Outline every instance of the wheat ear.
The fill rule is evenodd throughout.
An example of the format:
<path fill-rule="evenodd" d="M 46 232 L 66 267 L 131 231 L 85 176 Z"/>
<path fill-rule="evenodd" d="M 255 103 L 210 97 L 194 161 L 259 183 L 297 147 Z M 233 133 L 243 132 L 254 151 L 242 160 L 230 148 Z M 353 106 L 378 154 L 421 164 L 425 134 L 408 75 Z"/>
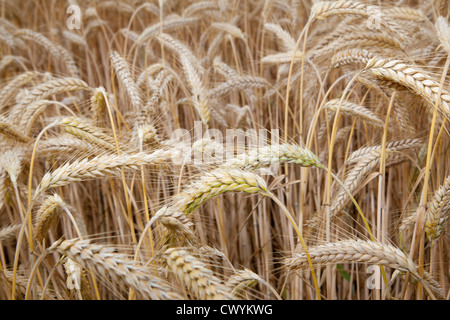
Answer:
<path fill-rule="evenodd" d="M 94 123 L 98 126 L 100 126 L 104 123 L 102 122 L 103 116 L 107 110 L 107 105 L 106 103 L 104 94 L 105 90 L 102 86 L 93 90 L 93 94 L 91 98 L 91 104 L 90 108 L 92 113 L 92 119 Z"/>
<path fill-rule="evenodd" d="M 208 200 L 218 195 L 229 192 L 243 192 L 252 194 L 259 193 L 265 195 L 270 195 L 265 181 L 260 177 L 253 173 L 238 169 L 224 168 L 219 168 L 206 173 L 199 179 L 189 184 L 181 193 L 177 194 L 172 205 L 175 208 L 183 212 L 191 213 Z"/>
<path fill-rule="evenodd" d="M 138 170 L 143 165 L 161 165 L 170 160 L 173 152 L 172 149 L 158 149 L 149 154 L 143 153 L 139 153 L 131 155 L 124 154 L 118 155 L 103 155 L 97 156 L 91 159 L 85 159 L 77 160 L 71 163 L 67 163 L 51 172 L 47 172 L 42 179 L 40 184 L 35 192 L 35 197 L 47 189 L 66 185 L 74 182 L 97 178 L 110 174 L 115 175 L 120 174 L 121 170 Z"/>
<path fill-rule="evenodd" d="M 169 18 L 159 23 L 154 24 L 148 27 L 140 34 L 136 40 L 136 44 L 139 45 L 143 44 L 150 38 L 156 35 L 162 31 L 168 31 L 174 29 L 188 26 L 194 24 L 200 20 L 196 17 L 188 17 L 184 18 L 180 17 L 175 17 L 173 18 Z"/>
<path fill-rule="evenodd" d="M 10 115 L 11 118 L 19 118 L 22 113 L 27 106 L 34 102 L 39 100 L 43 100 L 53 95 L 60 93 L 78 90 L 91 90 L 90 86 L 85 82 L 77 78 L 62 78 L 60 79 L 56 79 L 45 82 L 36 86 L 20 101 L 18 106 L 15 107 Z"/>
<path fill-rule="evenodd" d="M 414 278 L 420 281 L 439 299 L 443 299 L 444 295 L 440 286 L 428 273 L 424 272 L 422 278 L 419 274 L 417 265 L 400 249 L 391 245 L 381 243 L 372 241 L 352 240 L 346 240 L 322 245 L 308 249 L 312 261 L 318 265 L 355 262 L 386 266 L 405 272 L 409 272 Z M 290 269 L 299 269 L 307 267 L 307 261 L 304 253 L 294 255 L 294 256 L 285 260 L 285 266 Z"/>
<path fill-rule="evenodd" d="M 337 111 L 340 105 L 340 113 L 350 116 L 354 116 L 362 120 L 366 121 L 370 124 L 376 127 L 384 127 L 384 122 L 380 119 L 370 110 L 364 107 L 349 101 L 343 101 L 341 104 L 341 99 L 334 99 L 327 102 L 324 107 L 332 111 Z"/>
<path fill-rule="evenodd" d="M 35 238 L 38 242 L 42 241 L 45 237 L 48 230 L 56 223 L 60 216 L 62 211 L 65 204 L 61 197 L 56 194 L 48 197 L 42 204 L 38 210 L 35 219 L 36 221 L 34 229 Z"/>
<path fill-rule="evenodd" d="M 292 51 L 295 49 L 296 45 L 296 41 L 288 32 L 283 29 L 280 25 L 272 23 L 265 23 L 263 28 L 273 33 L 280 41 L 285 51 Z"/>
<path fill-rule="evenodd" d="M 384 13 L 388 16 L 395 18 L 403 19 L 406 20 L 423 21 L 427 19 L 426 16 L 422 10 L 408 7 L 391 7 L 393 8 L 388 8 L 384 10 Z"/>
<path fill-rule="evenodd" d="M 343 66 L 351 64 L 366 64 L 374 57 L 373 53 L 366 49 L 357 48 L 355 49 L 348 49 L 342 50 L 337 53 L 333 55 L 330 63 L 333 68 L 337 68 Z"/>
<path fill-rule="evenodd" d="M 277 144 L 275 143 L 270 145 L 258 148 L 255 148 L 244 154 L 240 155 L 225 162 L 224 167 L 235 167 L 247 170 L 254 170 L 265 167 L 269 167 L 275 164 L 280 164 L 293 163 L 305 167 L 309 167 L 313 166 L 317 167 L 321 167 L 320 161 L 314 153 L 305 147 L 296 144 L 288 143 Z"/>
<path fill-rule="evenodd" d="M 448 176 L 440 187 L 435 193 L 432 199 L 428 204 L 426 216 L 425 229 L 427 235 L 430 241 L 434 244 L 437 242 L 442 235 L 445 229 L 449 217 L 450 207 L 450 176 Z"/>
<path fill-rule="evenodd" d="M 159 210 L 154 216 L 155 220 L 160 222 L 169 232 L 177 234 L 181 234 L 190 240 L 194 240 L 196 237 L 194 233 L 191 228 L 193 224 L 189 218 L 182 212 L 175 210 L 174 208 L 165 206 Z"/>
<path fill-rule="evenodd" d="M 113 137 L 104 133 L 100 128 L 90 125 L 83 120 L 72 117 L 68 117 L 61 120 L 60 123 L 65 129 L 69 133 L 79 138 L 93 143 L 110 151 L 115 152 L 117 151 L 117 147 L 115 141 Z"/>
<path fill-rule="evenodd" d="M 79 264 L 98 273 L 103 276 L 109 276 L 118 281 L 123 281 L 135 291 L 141 294 L 143 298 L 155 300 L 180 299 L 179 295 L 173 291 L 169 284 L 156 276 L 147 268 L 141 266 L 138 262 L 129 259 L 126 255 L 118 253 L 112 248 L 90 243 L 90 241 L 73 239 L 74 240 L 57 241 L 48 248 L 49 252 L 58 252 L 63 255 L 65 255 Z"/>
<path fill-rule="evenodd" d="M 395 83 L 397 83 L 409 89 L 416 94 L 424 98 L 424 100 L 433 106 L 437 100 L 440 109 L 447 118 L 450 114 L 450 94 L 447 90 L 443 89 L 440 92 L 440 84 L 425 73 L 410 65 L 401 60 L 391 60 L 375 57 L 368 61 L 365 69 L 370 71 L 376 76 L 382 79 L 386 79 Z"/>
<path fill-rule="evenodd" d="M 229 300 L 234 298 L 229 287 L 223 284 L 221 280 L 215 276 L 213 272 L 205 266 L 206 265 L 187 250 L 183 248 L 170 248 L 164 252 L 164 257 L 169 268 L 187 287 L 189 291 L 202 300 Z"/>
<path fill-rule="evenodd" d="M 201 118 L 202 122 L 207 125 L 210 119 L 210 110 L 207 98 L 207 92 L 203 83 L 201 75 L 203 72 L 200 64 L 192 52 L 183 44 L 179 41 L 166 34 L 160 34 L 156 37 L 162 44 L 177 53 L 180 61 L 183 67 L 184 73 L 189 85 L 190 86 L 194 97 L 193 102 L 196 109 Z"/>
<path fill-rule="evenodd" d="M 128 64 L 123 57 L 120 56 L 118 52 L 112 51 L 110 55 L 112 65 L 115 71 L 126 90 L 131 100 L 131 102 L 135 110 L 139 110 L 142 106 L 142 100 L 139 93 L 138 89 L 131 75 L 131 72 Z"/>
<path fill-rule="evenodd" d="M 243 192 L 253 194 L 260 194 L 268 197 L 274 201 L 280 208 L 286 216 L 294 229 L 307 255 L 308 250 L 306 244 L 294 219 L 283 203 L 270 192 L 264 180 L 259 176 L 253 173 L 239 169 L 231 168 L 227 167 L 223 168 L 219 168 L 206 173 L 199 179 L 190 184 L 180 193 L 175 198 L 173 207 L 188 214 L 190 214 L 206 201 L 218 195 L 229 192 Z M 320 292 L 313 265 L 310 262 L 310 268 L 316 292 L 317 299 L 320 299 Z"/>
<path fill-rule="evenodd" d="M 67 279 L 66 281 L 70 296 L 75 298 L 77 295 L 80 300 L 91 300 L 92 298 L 90 291 L 90 286 L 84 269 L 76 262 L 70 258 L 66 258 L 66 260 L 63 265 L 65 271 L 67 275 Z"/>
<path fill-rule="evenodd" d="M 442 17 L 438 17 L 435 24 L 435 28 L 439 38 L 441 45 L 441 47 L 448 53 L 446 54 L 450 54 L 450 29 L 447 18 L 440 16 Z"/>
<path fill-rule="evenodd" d="M 379 22 L 392 34 L 399 37 L 406 42 L 408 39 L 408 33 L 402 25 L 398 24 L 395 20 L 391 19 L 388 15 L 384 14 L 379 6 L 366 4 L 358 1 L 353 1 L 339 0 L 337 1 L 319 1 L 314 4 L 311 10 L 310 20 L 321 20 L 334 15 L 357 15 L 367 17 L 376 14 L 380 16 Z"/>
<path fill-rule="evenodd" d="M 245 270 L 240 270 L 230 277 L 226 283 L 227 286 L 232 289 L 233 294 L 237 295 L 242 291 L 247 288 L 250 288 L 256 286 L 256 285 L 261 279 L 257 274 L 252 271 L 248 269 L 243 269 Z"/>
<path fill-rule="evenodd" d="M 84 156 L 89 155 L 96 154 L 96 152 L 104 152 L 103 149 L 96 148 L 96 146 L 86 141 L 81 140 L 70 135 L 63 135 L 42 141 L 40 142 L 40 148 L 35 151 L 40 155 L 44 155 L 53 154 L 59 157 L 65 156 L 72 157 L 74 153 L 78 156 Z"/>
<path fill-rule="evenodd" d="M 207 94 L 208 99 L 212 99 L 221 97 L 236 89 L 260 88 L 266 88 L 269 84 L 265 79 L 257 77 L 249 76 L 242 76 L 238 77 L 235 77 L 219 85 L 213 89 L 209 90 Z"/>
<path fill-rule="evenodd" d="M 18 231 L 20 230 L 21 226 L 20 224 L 16 225 L 12 225 L 7 227 L 2 227 L 4 228 L 0 229 L 0 242 L 4 242 L 11 238 L 13 238 L 17 232 Z"/>
<path fill-rule="evenodd" d="M 8 119 L 5 118 L 0 115 L 0 133 L 7 136 L 8 137 L 19 141 L 23 143 L 31 142 L 31 138 L 14 129 L 14 125 L 8 123 Z"/>
<path fill-rule="evenodd" d="M 219 10 L 220 8 L 218 4 L 216 2 L 212 1 L 201 1 L 190 4 L 188 7 L 184 8 L 183 14 L 182 12 L 183 17 L 187 17 L 204 12 L 205 11 Z"/>
<path fill-rule="evenodd" d="M 400 41 L 392 37 L 386 35 L 380 34 L 361 34 L 363 35 L 358 34 L 349 34 L 339 39 L 338 41 L 330 43 L 330 44 L 318 50 L 315 50 L 312 55 L 314 59 L 331 55 L 335 52 L 341 50 L 345 48 L 376 48 L 377 50 L 385 48 L 388 49 L 401 49 L 402 45 Z"/>
<path fill-rule="evenodd" d="M 380 155 L 379 151 L 373 151 L 375 152 L 369 153 L 358 162 L 355 166 L 348 174 L 344 182 L 347 189 L 352 193 L 354 192 L 363 180 L 367 175 L 369 173 L 376 168 L 380 161 Z M 349 194 L 344 190 L 340 190 L 338 194 L 333 198 L 331 205 L 330 211 L 332 216 L 334 216 L 340 212 L 345 206 L 349 200 Z M 397 160 L 398 156 L 390 154 L 387 154 L 387 159 L 393 158 L 393 161 Z M 404 159 L 401 155 L 399 159 Z"/>
<path fill-rule="evenodd" d="M 5 85 L 0 92 L 0 109 L 15 95 L 18 89 L 19 88 L 23 85 L 27 83 L 39 74 L 38 72 L 32 71 L 27 71 L 17 76 Z"/>
<path fill-rule="evenodd" d="M 15 32 L 15 36 L 20 38 L 33 41 L 38 44 L 47 49 L 54 58 L 63 60 L 66 66 L 69 71 L 71 76 L 76 78 L 79 77 L 79 71 L 74 61 L 72 56 L 68 50 L 61 46 L 57 45 L 52 42 L 42 34 L 28 29 L 20 29 Z"/>
<path fill-rule="evenodd" d="M 28 278 L 20 275 L 16 275 L 15 283 L 17 291 L 15 292 L 16 298 L 24 299 L 26 293 L 28 282 Z M 4 283 L 8 287 L 12 287 L 13 281 L 14 276 L 12 271 L 4 270 L 0 270 L 0 282 Z M 56 300 L 55 295 L 51 292 L 46 291 L 45 297 L 50 300 Z M 36 294 L 40 297 L 42 297 L 42 291 L 40 286 L 36 285 L 33 289 L 35 290 Z"/>
<path fill-rule="evenodd" d="M 419 147 L 423 145 L 423 140 L 415 138 L 413 139 L 407 139 L 390 142 L 386 144 L 386 150 L 392 152 L 397 152 L 410 149 Z M 381 144 L 376 146 L 373 146 L 361 148 L 355 151 L 350 154 L 346 161 L 347 164 L 358 162 L 371 153 L 375 151 L 379 152 L 382 148 Z"/>
<path fill-rule="evenodd" d="M 275 296 L 279 300 L 283 300 L 280 296 L 272 286 L 268 282 L 263 279 L 256 273 L 246 268 L 243 269 L 236 272 L 236 273 L 229 277 L 226 283 L 227 287 L 232 289 L 233 294 L 238 295 L 247 288 L 253 288 L 258 282 L 268 287 L 269 289 Z"/>

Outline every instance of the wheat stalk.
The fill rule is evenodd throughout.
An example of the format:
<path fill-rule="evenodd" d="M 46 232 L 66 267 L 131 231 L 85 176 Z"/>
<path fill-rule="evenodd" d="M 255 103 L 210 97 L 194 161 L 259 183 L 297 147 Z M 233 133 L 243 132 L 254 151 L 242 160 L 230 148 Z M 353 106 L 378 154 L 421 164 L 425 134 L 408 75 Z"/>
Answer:
<path fill-rule="evenodd" d="M 383 49 L 402 49 L 402 45 L 400 41 L 390 36 L 382 34 L 363 34 L 355 33 L 357 34 L 350 33 L 340 38 L 336 41 L 332 42 L 328 45 L 322 48 L 314 50 L 311 54 L 314 58 L 322 57 L 331 55 L 337 51 L 343 50 L 346 48 L 369 48 L 371 49 L 376 48 L 376 50 Z"/>

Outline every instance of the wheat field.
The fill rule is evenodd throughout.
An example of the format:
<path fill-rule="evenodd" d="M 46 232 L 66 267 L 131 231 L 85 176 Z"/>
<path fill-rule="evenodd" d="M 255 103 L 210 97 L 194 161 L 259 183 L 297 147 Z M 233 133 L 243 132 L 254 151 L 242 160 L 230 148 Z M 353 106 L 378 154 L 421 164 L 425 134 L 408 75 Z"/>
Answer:
<path fill-rule="evenodd" d="M 450 64 L 450 3 L 445 0 L 352 1 L 276 0 L 222 0 L 200 1 L 176 0 L 59 0 L 0 0 L 0 300 L 450 300 L 450 241 L 448 223 L 450 212 L 450 81 L 447 77 Z"/>

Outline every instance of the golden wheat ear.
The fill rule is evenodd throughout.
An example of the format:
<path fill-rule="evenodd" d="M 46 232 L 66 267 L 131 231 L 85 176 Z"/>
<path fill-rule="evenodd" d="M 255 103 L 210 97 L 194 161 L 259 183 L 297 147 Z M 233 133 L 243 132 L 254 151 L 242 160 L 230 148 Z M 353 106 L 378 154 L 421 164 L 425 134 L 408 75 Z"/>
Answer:
<path fill-rule="evenodd" d="M 234 298 L 229 287 L 228 287 L 218 278 L 214 274 L 204 263 L 193 255 L 187 250 L 183 248 L 173 248 L 166 250 L 163 254 L 168 267 L 187 287 L 190 292 L 202 300 L 229 300 Z"/>
<path fill-rule="evenodd" d="M 85 240 L 75 240 L 58 241 L 48 248 L 49 252 L 58 252 L 68 257 L 80 265 L 91 269 L 103 276 L 108 276 L 119 281 L 123 281 L 131 287 L 136 292 L 140 294 L 145 298 L 155 300 L 176 299 L 180 298 L 165 281 L 154 275 L 150 269 L 139 265 L 136 261 L 128 259 L 126 255 L 115 252 L 115 250 L 109 247 L 91 243 Z"/>
<path fill-rule="evenodd" d="M 419 275 L 417 265 L 402 251 L 396 247 L 371 241 L 351 240 L 347 240 L 334 243 L 330 243 L 316 247 L 310 248 L 309 252 L 310 256 L 314 263 L 319 265 L 352 262 L 367 263 L 377 265 L 381 265 L 394 268 L 400 271 L 408 272 L 417 280 L 422 281 L 429 291 L 439 299 L 445 299 L 441 286 L 427 273 Z M 307 264 L 306 254 L 298 254 L 293 257 L 285 260 L 285 267 L 292 269 L 306 268 Z"/>
<path fill-rule="evenodd" d="M 445 229 L 448 222 L 449 215 L 450 209 L 450 176 L 445 179 L 444 182 L 435 193 L 431 201 L 429 202 L 427 210 L 425 226 L 425 230 L 430 241 L 434 244 L 439 240 L 443 234 Z"/>

